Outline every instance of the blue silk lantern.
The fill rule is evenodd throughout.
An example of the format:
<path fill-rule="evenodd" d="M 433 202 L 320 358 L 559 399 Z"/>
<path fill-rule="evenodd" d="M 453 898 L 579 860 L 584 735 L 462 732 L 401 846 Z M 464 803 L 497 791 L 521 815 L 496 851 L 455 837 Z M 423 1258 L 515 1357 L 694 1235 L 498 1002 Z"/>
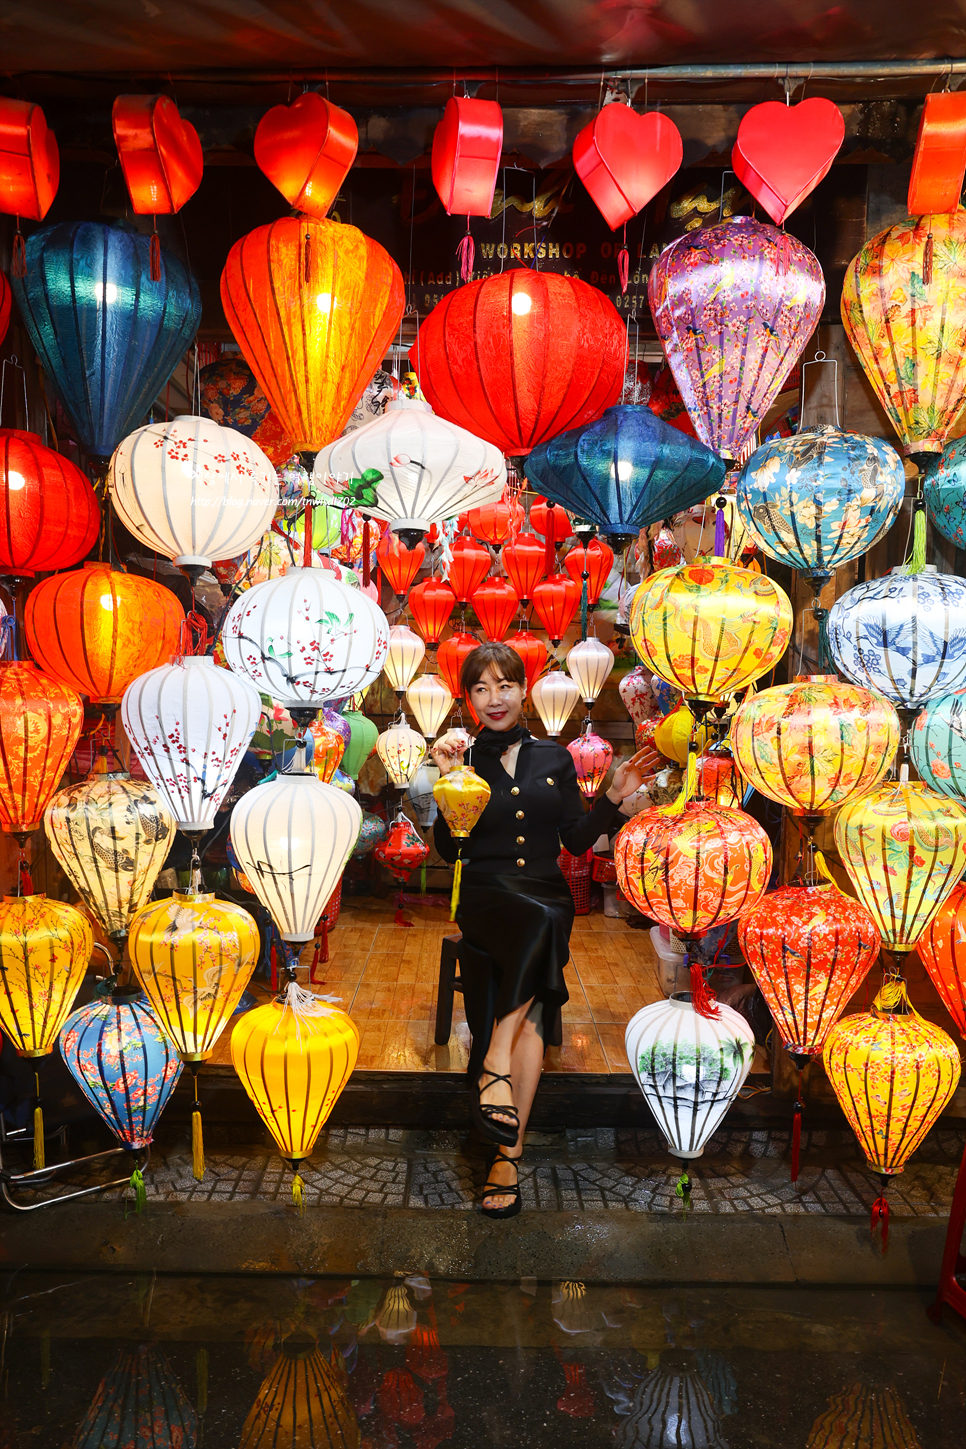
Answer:
<path fill-rule="evenodd" d="M 63 223 L 33 232 L 26 244 L 26 277 L 11 279 L 20 312 L 38 356 L 72 422 L 82 447 L 95 458 L 108 459 L 120 441 L 142 422 L 196 332 L 201 318 L 200 293 L 195 279 L 176 256 L 162 247 L 159 282 L 150 277 L 150 238 L 126 227 L 85 222 Z"/>
<path fill-rule="evenodd" d="M 162 1352 L 156 1345 L 144 1345 L 136 1348 L 123 1347 L 99 1384 L 87 1413 L 70 1442 L 70 1449 L 194 1449 L 198 1441 L 198 1419 Z"/>
<path fill-rule="evenodd" d="M 930 701 L 918 716 L 910 735 L 910 751 L 914 765 L 922 781 L 938 793 L 960 801 L 966 800 L 966 689 Z"/>
<path fill-rule="evenodd" d="M 792 437 L 772 439 L 756 450 L 739 473 L 736 486 L 736 506 L 754 541 L 771 557 L 803 573 L 818 591 L 838 566 L 863 554 L 896 519 L 904 494 L 904 469 L 897 451 L 883 440 L 823 426 L 805 430 Z"/>
<path fill-rule="evenodd" d="M 252 439 L 270 411 L 270 404 L 262 391 L 249 364 L 241 357 L 229 356 L 207 365 L 199 371 L 202 413 L 221 425 L 231 428 Z"/>
<path fill-rule="evenodd" d="M 831 653 L 838 670 L 854 683 L 878 692 L 907 714 L 917 711 L 928 701 L 953 692 L 966 684 L 966 579 L 938 573 L 934 566 L 927 566 L 918 574 L 896 569 L 885 576 L 856 586 L 837 599 L 828 614 L 828 636 Z"/>
<path fill-rule="evenodd" d="M 70 1015 L 60 1033 L 60 1050 L 65 1062 L 87 1099 L 126 1148 L 136 1150 L 149 1146 L 158 1119 L 180 1076 L 182 1064 L 176 1049 L 165 1037 L 158 1019 L 142 991 L 120 990 L 109 996 L 99 997 Z"/>
<path fill-rule="evenodd" d="M 939 457 L 935 470 L 927 474 L 923 484 L 923 494 L 928 515 L 937 529 L 960 548 L 966 548 L 966 436 L 949 443 Z"/>
<path fill-rule="evenodd" d="M 594 524 L 613 541 L 635 537 L 639 529 L 697 504 L 721 487 L 725 472 L 724 464 L 702 443 L 657 418 L 649 408 L 620 404 L 607 410 L 595 423 L 563 433 L 532 450 L 526 462 L 525 475 L 550 500 Z"/>

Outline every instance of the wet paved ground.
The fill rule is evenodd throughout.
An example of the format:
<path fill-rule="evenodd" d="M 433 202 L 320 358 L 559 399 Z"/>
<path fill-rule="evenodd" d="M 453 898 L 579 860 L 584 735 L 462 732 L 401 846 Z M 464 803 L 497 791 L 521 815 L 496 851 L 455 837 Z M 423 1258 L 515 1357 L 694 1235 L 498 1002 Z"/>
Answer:
<path fill-rule="evenodd" d="M 528 1279 L 486 1285 L 400 1274 L 380 1279 L 56 1275 L 23 1272 L 0 1279 L 0 1440 L 5 1446 L 64 1445 L 79 1449 L 375 1449 L 516 1449 L 671 1449 L 952 1449 L 962 1443 L 966 1369 L 966 1326 L 948 1310 L 938 1326 L 927 1319 L 926 1296 L 910 1291 L 698 1287 L 663 1289 Z"/>
<path fill-rule="evenodd" d="M 704 1156 L 690 1165 L 692 1210 L 696 1213 L 734 1213 L 862 1215 L 879 1193 L 878 1178 L 867 1168 L 851 1133 L 843 1130 L 804 1132 L 798 1186 L 790 1183 L 788 1134 L 783 1131 L 735 1129 L 720 1130 L 711 1140 Z M 474 1141 L 454 1132 L 423 1132 L 359 1127 L 322 1133 L 311 1161 L 303 1169 L 306 1205 L 472 1211 L 488 1165 Z M 577 1211 L 607 1209 L 657 1213 L 681 1212 L 682 1202 L 676 1191 L 682 1164 L 668 1154 L 658 1131 L 570 1130 L 556 1134 L 531 1134 L 521 1177 L 524 1209 Z M 145 1177 L 148 1199 L 172 1202 L 291 1201 L 291 1173 L 278 1156 L 262 1147 L 208 1150 L 204 1181 L 195 1182 L 187 1149 L 155 1147 Z M 887 1193 L 896 1216 L 941 1217 L 947 1215 L 965 1139 L 958 1129 L 935 1129 Z M 126 1188 L 101 1194 L 100 1200 L 126 1196 Z"/>

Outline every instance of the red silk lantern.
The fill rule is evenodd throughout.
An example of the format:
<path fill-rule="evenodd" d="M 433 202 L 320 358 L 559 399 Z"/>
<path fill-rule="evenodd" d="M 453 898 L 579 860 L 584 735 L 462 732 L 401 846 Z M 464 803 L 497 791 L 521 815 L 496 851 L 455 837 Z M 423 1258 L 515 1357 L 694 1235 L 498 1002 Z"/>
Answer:
<path fill-rule="evenodd" d="M 467 603 L 485 578 L 490 568 L 492 561 L 488 550 L 472 538 L 458 537 L 453 544 L 452 556 L 449 566 L 449 583 L 460 603 Z"/>
<path fill-rule="evenodd" d="M 499 549 L 509 536 L 512 527 L 523 519 L 523 511 L 519 504 L 500 501 L 480 508 L 469 510 L 465 516 L 467 525 L 475 537 Z"/>
<path fill-rule="evenodd" d="M 397 596 L 404 598 L 425 557 L 425 548 L 421 542 L 411 549 L 405 544 L 397 533 L 387 529 L 380 538 L 376 551 L 377 559 L 383 573 Z"/>
<path fill-rule="evenodd" d="M 525 671 L 527 693 L 531 692 L 534 685 L 543 672 L 548 658 L 548 651 L 540 639 L 528 631 L 520 630 L 505 642 L 522 657 Z"/>
<path fill-rule="evenodd" d="M 573 524 L 569 514 L 563 507 L 550 503 L 539 495 L 530 508 L 530 523 L 533 530 L 546 540 L 549 526 L 553 543 L 557 545 L 573 535 Z"/>
<path fill-rule="evenodd" d="M 431 852 L 408 818 L 393 822 L 386 839 L 377 844 L 373 852 L 374 858 L 388 869 L 400 884 L 405 883 L 411 873 L 425 862 Z"/>
<path fill-rule="evenodd" d="M 491 640 L 502 640 L 512 621 L 518 605 L 518 598 L 511 584 L 506 579 L 492 578 L 484 581 L 472 596 L 472 604 L 483 627 L 487 638 Z"/>
<path fill-rule="evenodd" d="M 638 113 L 628 105 L 616 102 L 603 107 L 593 121 L 580 131 L 573 145 L 574 167 L 598 209 L 612 231 L 636 216 L 671 179 L 680 167 L 683 155 L 682 137 L 672 120 L 660 112 Z"/>
<path fill-rule="evenodd" d="M 87 563 L 77 571 L 54 575 L 40 582 L 27 597 L 24 624 L 28 648 L 45 671 L 96 703 L 118 703 L 128 685 L 141 673 L 170 662 L 179 647 L 184 612 L 174 593 L 153 581 L 111 569 L 106 563 Z"/>
<path fill-rule="evenodd" d="M 81 733 L 84 720 L 84 707 L 76 692 L 41 672 L 33 662 L 0 663 L 0 830 L 20 836 L 39 828 L 46 807 L 59 785 Z"/>
<path fill-rule="evenodd" d="M 447 101 L 443 116 L 434 132 L 431 166 L 433 183 L 447 214 L 490 216 L 503 145 L 503 119 L 501 106 L 495 101 L 453 96 Z"/>
<path fill-rule="evenodd" d="M 436 413 L 499 447 L 507 455 L 518 456 L 562 432 L 595 420 L 618 400 L 623 383 L 626 329 L 614 306 L 603 293 L 576 278 L 555 273 L 515 269 L 470 283 L 444 296 L 422 325 L 409 355 L 424 393 Z"/>
<path fill-rule="evenodd" d="M 53 133 L 49 133 L 43 109 L 27 101 L 0 96 L 0 212 L 37 221 L 43 220 L 57 192 L 60 168 L 58 147 Z"/>
<path fill-rule="evenodd" d="M 959 883 L 932 919 L 916 945 L 917 952 L 946 1008 L 953 1019 L 961 1035 L 966 1038 L 966 883 Z"/>
<path fill-rule="evenodd" d="M 290 105 L 274 105 L 261 119 L 255 133 L 254 152 L 258 166 L 294 209 L 318 219 L 324 219 L 355 159 L 358 148 L 358 128 L 351 115 L 316 92 L 306 91 Z"/>
<path fill-rule="evenodd" d="M 521 601 L 526 602 L 532 598 L 534 589 L 545 574 L 545 549 L 533 533 L 520 533 L 513 543 L 504 548 L 502 554 L 503 567 Z"/>
<path fill-rule="evenodd" d="M 303 218 L 284 218 L 248 233 L 231 248 L 221 277 L 221 295 L 227 320 L 272 409 L 297 451 L 317 450 L 340 435 L 362 392 L 378 367 L 399 325 L 406 300 L 401 273 L 387 251 L 352 226 Z"/>
<path fill-rule="evenodd" d="M 440 675 L 456 701 L 462 698 L 461 673 L 463 664 L 470 653 L 477 647 L 479 642 L 474 636 L 464 633 L 451 635 L 439 645 L 437 653 L 438 666 Z"/>
<path fill-rule="evenodd" d="M 199 188 L 203 174 L 203 153 L 195 127 L 182 118 L 174 101 L 166 95 L 121 95 L 116 98 L 112 110 L 112 127 L 122 169 L 134 212 L 147 215 L 177 213 Z"/>
<path fill-rule="evenodd" d="M 597 604 L 602 594 L 614 562 L 614 554 L 611 547 L 594 537 L 586 548 L 580 544 L 568 551 L 563 560 L 563 567 L 578 586 L 582 587 L 583 573 L 587 572 L 588 605 L 592 608 Z"/>
<path fill-rule="evenodd" d="M 908 192 L 907 208 L 909 216 L 917 216 L 950 212 L 959 205 L 966 168 L 966 96 L 961 91 L 928 93 L 925 98 L 913 160 Z"/>
<path fill-rule="evenodd" d="M 69 459 L 45 446 L 35 433 L 0 428 L 0 573 L 24 577 L 40 571 L 71 567 L 83 559 L 98 537 L 100 514 L 91 483 Z"/>
<path fill-rule="evenodd" d="M 736 176 L 777 225 L 781 225 L 815 189 L 828 172 L 844 140 L 845 129 L 843 116 L 833 101 L 815 96 L 792 106 L 775 101 L 767 101 L 752 107 L 741 120 L 732 154 L 732 162 Z"/>
<path fill-rule="evenodd" d="M 456 596 L 448 584 L 432 576 L 409 590 L 408 602 L 416 624 L 426 643 L 432 646 L 437 644 L 456 604 Z"/>
<path fill-rule="evenodd" d="M 571 622 L 580 603 L 581 587 L 568 575 L 556 574 L 536 585 L 533 591 L 532 599 L 535 610 L 543 626 L 555 645 L 559 644 Z"/>

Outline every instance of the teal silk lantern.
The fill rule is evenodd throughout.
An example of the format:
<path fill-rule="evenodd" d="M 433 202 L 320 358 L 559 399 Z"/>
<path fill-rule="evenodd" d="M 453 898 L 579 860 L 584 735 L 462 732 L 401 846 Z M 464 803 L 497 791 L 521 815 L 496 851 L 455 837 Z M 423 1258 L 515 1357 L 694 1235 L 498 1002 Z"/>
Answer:
<path fill-rule="evenodd" d="M 193 276 L 173 253 L 161 248 L 160 281 L 150 280 L 150 238 L 126 227 L 82 222 L 58 224 L 35 231 L 26 242 L 26 276 L 11 278 L 16 300 L 32 343 L 87 453 L 98 459 L 108 459 L 120 441 L 142 421 L 196 332 L 201 318 L 200 292 Z"/>
<path fill-rule="evenodd" d="M 701 502 L 718 489 L 724 479 L 725 465 L 703 444 L 657 418 L 648 408 L 620 404 L 607 410 L 595 423 L 562 434 L 532 450 L 526 462 L 526 477 L 550 500 L 594 524 L 611 540 L 636 536 L 640 529 Z"/>
<path fill-rule="evenodd" d="M 948 444 L 940 455 L 935 471 L 927 475 L 922 487 L 928 515 L 937 529 L 960 548 L 966 548 L 966 437 L 961 437 Z"/>
<path fill-rule="evenodd" d="M 960 801 L 966 800 L 966 689 L 931 700 L 917 717 L 910 736 L 910 751 L 915 768 L 923 782 L 938 793 Z"/>
<path fill-rule="evenodd" d="M 898 452 L 883 440 L 823 426 L 809 429 L 789 438 L 773 438 L 755 451 L 738 474 L 735 497 L 739 513 L 753 538 L 768 556 L 803 573 L 816 590 L 821 588 L 836 567 L 863 554 L 894 522 L 904 497 L 904 469 Z"/>

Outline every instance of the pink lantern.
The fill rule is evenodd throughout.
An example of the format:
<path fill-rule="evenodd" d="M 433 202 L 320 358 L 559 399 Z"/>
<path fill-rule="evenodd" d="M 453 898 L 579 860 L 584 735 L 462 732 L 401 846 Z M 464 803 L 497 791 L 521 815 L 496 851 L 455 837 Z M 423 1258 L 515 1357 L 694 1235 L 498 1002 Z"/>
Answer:
<path fill-rule="evenodd" d="M 568 745 L 567 749 L 574 761 L 579 788 L 588 799 L 594 798 L 611 764 L 613 757 L 613 750 L 609 743 L 587 727 L 584 732 Z"/>
<path fill-rule="evenodd" d="M 651 311 L 675 379 L 699 439 L 723 457 L 739 460 L 818 323 L 825 297 L 825 281 L 817 258 L 796 237 L 748 217 L 733 217 L 714 226 L 683 235 L 660 254 L 651 271 L 647 288 Z"/>

